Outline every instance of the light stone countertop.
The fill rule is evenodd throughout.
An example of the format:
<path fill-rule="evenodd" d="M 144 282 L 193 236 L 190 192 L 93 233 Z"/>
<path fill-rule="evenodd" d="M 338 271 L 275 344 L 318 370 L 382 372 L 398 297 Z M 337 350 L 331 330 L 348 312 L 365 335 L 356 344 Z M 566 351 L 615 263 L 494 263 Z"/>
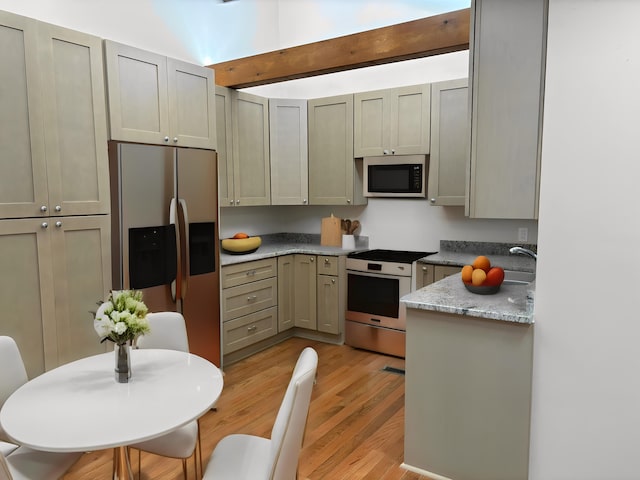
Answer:
<path fill-rule="evenodd" d="M 366 250 L 368 246 L 368 237 L 356 236 L 356 249 L 342 249 L 341 247 L 323 246 L 320 243 L 320 234 L 281 233 L 261 235 L 262 244 L 256 252 L 248 254 L 229 254 L 220 247 L 220 258 L 221 266 L 224 266 L 292 254 L 327 255 L 338 256 L 361 250 Z"/>
<path fill-rule="evenodd" d="M 464 286 L 460 274 L 455 274 L 402 297 L 401 301 L 409 308 L 457 314 L 522 324 L 533 324 L 533 309 L 535 282 L 527 285 L 501 285 L 500 289 L 496 294 L 488 295 L 480 295 L 469 292 Z"/>

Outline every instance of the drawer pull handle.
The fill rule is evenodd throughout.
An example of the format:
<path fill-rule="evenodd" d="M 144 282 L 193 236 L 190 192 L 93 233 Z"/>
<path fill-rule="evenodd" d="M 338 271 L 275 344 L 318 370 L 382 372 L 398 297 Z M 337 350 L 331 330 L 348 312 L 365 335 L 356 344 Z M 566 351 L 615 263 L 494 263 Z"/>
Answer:
<path fill-rule="evenodd" d="M 381 323 L 381 320 L 376 318 L 370 318 L 370 321 L 378 323 Z"/>
<path fill-rule="evenodd" d="M 256 271 L 254 270 L 249 270 L 251 271 L 247 271 L 246 275 L 249 276 L 254 276 L 256 275 Z"/>
<path fill-rule="evenodd" d="M 257 330 L 257 326 L 256 325 L 252 325 L 247 328 L 248 333 L 249 332 L 255 331 Z"/>
<path fill-rule="evenodd" d="M 248 296 L 247 299 L 248 302 L 255 301 L 257 299 L 257 295 L 252 295 L 254 296 Z"/>

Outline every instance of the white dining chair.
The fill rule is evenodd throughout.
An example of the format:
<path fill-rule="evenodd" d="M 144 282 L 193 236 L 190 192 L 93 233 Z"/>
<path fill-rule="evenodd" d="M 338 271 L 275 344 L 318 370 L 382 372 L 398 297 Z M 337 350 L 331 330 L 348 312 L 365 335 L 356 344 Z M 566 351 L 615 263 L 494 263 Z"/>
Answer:
<path fill-rule="evenodd" d="M 6 456 L 0 452 L 0 480 L 56 480 L 62 477 L 69 469 L 83 454 L 82 452 L 74 452 L 66 453 L 38 451 L 22 446 L 21 446 Z"/>
<path fill-rule="evenodd" d="M 309 409 L 312 390 L 317 371 L 318 357 L 314 349 L 307 347 L 302 352 L 298 359 L 272 429 L 270 439 L 252 435 L 234 434 L 224 437 L 215 447 L 204 473 L 203 480 L 295 480 L 297 476 L 298 463 Z"/>
<path fill-rule="evenodd" d="M 187 461 L 190 457 L 194 458 L 195 477 L 199 479 L 198 468 L 201 476 L 203 471 L 200 437 L 199 421 L 193 421 L 186 425 L 157 438 L 131 445 L 130 447 L 152 454 L 173 458 L 178 458 L 182 460 L 184 478 L 187 479 Z M 184 317 L 180 313 L 174 312 L 154 312 L 147 315 L 150 328 L 150 333 L 139 337 L 136 344 L 138 348 L 159 348 L 189 352 L 188 339 Z M 138 464 L 138 471 L 140 468 L 140 458 Z"/>
<path fill-rule="evenodd" d="M 8 336 L 0 336 L 0 364 L 2 367 L 0 370 L 0 408 L 2 407 L 9 396 L 17 389 L 28 381 L 26 370 L 18 347 L 14 339 Z M 2 448 L 3 454 L 12 448 L 16 448 L 19 446 L 11 443 L 13 442 L 7 436 L 0 425 L 0 442 L 3 442 Z"/>

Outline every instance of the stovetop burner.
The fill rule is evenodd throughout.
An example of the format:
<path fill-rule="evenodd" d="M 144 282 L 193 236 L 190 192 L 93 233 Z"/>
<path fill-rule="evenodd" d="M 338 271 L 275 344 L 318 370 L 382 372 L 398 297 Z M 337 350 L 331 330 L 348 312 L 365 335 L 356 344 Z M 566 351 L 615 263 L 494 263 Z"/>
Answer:
<path fill-rule="evenodd" d="M 374 249 L 366 251 L 356 252 L 348 254 L 348 258 L 375 261 L 383 261 L 401 263 L 412 263 L 419 259 L 433 254 L 438 252 L 399 251 L 395 250 Z"/>

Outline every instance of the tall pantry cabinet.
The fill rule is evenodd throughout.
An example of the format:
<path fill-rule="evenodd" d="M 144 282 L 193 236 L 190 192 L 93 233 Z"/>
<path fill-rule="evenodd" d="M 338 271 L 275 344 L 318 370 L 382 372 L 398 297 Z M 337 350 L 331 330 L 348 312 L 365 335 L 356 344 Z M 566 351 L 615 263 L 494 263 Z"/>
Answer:
<path fill-rule="evenodd" d="M 4 93 L 0 98 L 0 245 L 0 299 L 4 312 L 0 321 L 0 335 L 9 335 L 16 340 L 23 356 L 29 378 L 61 364 L 105 349 L 94 332 L 91 312 L 97 308 L 96 302 L 104 298 L 110 287 L 110 236 L 107 137 L 101 39 L 10 13 L 0 12 L 0 41 L 4 47 L 0 52 L 0 80 Z"/>

